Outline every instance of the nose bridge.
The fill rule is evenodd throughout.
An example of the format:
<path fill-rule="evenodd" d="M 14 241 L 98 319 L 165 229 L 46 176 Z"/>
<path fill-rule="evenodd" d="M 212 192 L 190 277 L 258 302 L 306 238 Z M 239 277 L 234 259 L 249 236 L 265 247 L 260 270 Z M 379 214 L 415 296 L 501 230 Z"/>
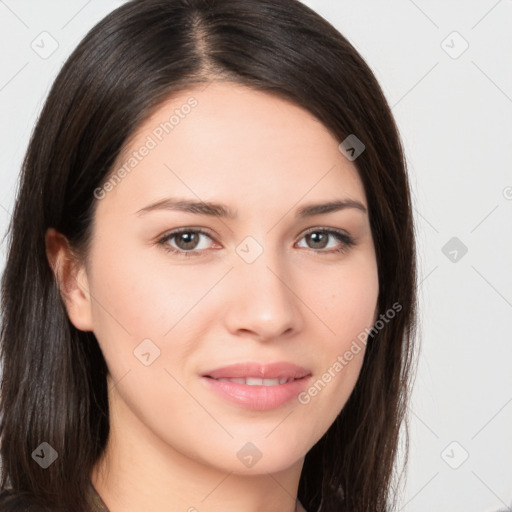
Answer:
<path fill-rule="evenodd" d="M 269 247 L 263 248 L 262 244 L 256 245 L 255 240 L 245 239 L 237 248 L 238 260 L 232 273 L 232 278 L 236 284 L 228 316 L 229 328 L 233 330 L 249 330 L 263 338 L 270 338 L 279 336 L 291 328 L 297 329 L 300 324 L 300 312 L 297 306 L 297 299 L 293 292 L 290 273 L 286 271 L 286 265 L 276 250 Z"/>

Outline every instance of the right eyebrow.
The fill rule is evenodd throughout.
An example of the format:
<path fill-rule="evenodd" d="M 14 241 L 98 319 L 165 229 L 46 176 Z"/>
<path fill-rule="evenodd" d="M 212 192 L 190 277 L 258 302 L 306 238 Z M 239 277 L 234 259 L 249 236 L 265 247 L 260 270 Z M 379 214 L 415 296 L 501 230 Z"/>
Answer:
<path fill-rule="evenodd" d="M 197 201 L 184 199 L 172 198 L 166 198 L 142 208 L 135 213 L 138 215 L 144 214 L 151 211 L 160 210 L 166 210 L 181 211 L 185 212 L 212 216 L 220 218 L 226 218 L 235 219 L 237 216 L 237 212 L 230 209 L 228 206 L 221 203 Z"/>

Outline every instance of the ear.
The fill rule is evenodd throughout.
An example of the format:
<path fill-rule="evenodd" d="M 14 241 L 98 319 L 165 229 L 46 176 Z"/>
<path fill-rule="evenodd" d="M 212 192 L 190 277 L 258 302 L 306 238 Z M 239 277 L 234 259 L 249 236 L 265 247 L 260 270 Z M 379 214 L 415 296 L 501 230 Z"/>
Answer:
<path fill-rule="evenodd" d="M 45 240 L 47 258 L 55 276 L 61 296 L 65 304 L 68 316 L 70 320 L 77 329 L 84 331 L 93 331 L 91 300 L 89 292 L 89 285 L 86 272 L 85 267 L 81 265 L 72 250 L 66 237 L 53 228 L 49 228 L 46 233 Z"/>

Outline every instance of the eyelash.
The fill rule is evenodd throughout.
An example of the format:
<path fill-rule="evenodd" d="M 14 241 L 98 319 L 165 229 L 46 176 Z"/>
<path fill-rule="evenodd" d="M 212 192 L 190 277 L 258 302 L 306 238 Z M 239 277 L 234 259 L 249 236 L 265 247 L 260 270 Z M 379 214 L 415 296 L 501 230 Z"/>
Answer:
<path fill-rule="evenodd" d="M 186 257 L 196 256 L 202 256 L 205 254 L 201 254 L 202 250 L 195 250 L 185 251 L 176 249 L 170 246 L 167 242 L 182 233 L 189 233 L 202 234 L 212 239 L 211 235 L 206 231 L 200 228 L 180 228 L 169 233 L 160 238 L 157 243 L 167 252 Z M 333 235 L 336 238 L 343 243 L 341 247 L 333 250 L 311 249 L 310 250 L 320 254 L 344 253 L 351 247 L 355 245 L 355 240 L 343 231 L 331 228 L 315 228 L 305 232 L 301 239 L 310 234 L 315 233 L 320 233 Z"/>

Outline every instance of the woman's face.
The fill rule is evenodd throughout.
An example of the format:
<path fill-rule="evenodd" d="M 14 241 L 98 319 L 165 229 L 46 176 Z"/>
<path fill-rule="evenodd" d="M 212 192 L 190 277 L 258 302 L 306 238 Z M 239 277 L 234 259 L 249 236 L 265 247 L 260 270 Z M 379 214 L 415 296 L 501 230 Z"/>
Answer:
<path fill-rule="evenodd" d="M 283 470 L 300 460 L 332 424 L 354 388 L 363 361 L 364 345 L 356 337 L 375 321 L 378 292 L 378 275 L 364 188 L 354 165 L 338 150 L 339 143 L 320 122 L 305 110 L 268 94 L 224 81 L 178 94 L 166 103 L 141 126 L 115 165 L 115 178 L 94 194 L 98 198 L 91 251 L 80 282 L 90 299 L 68 311 L 77 327 L 95 332 L 110 373 L 111 422 L 154 454 L 178 454 L 194 461 L 234 473 L 264 473 Z M 304 208 L 338 201 L 345 204 L 344 208 L 309 211 Z M 236 378 L 236 382 L 213 379 Z"/>

